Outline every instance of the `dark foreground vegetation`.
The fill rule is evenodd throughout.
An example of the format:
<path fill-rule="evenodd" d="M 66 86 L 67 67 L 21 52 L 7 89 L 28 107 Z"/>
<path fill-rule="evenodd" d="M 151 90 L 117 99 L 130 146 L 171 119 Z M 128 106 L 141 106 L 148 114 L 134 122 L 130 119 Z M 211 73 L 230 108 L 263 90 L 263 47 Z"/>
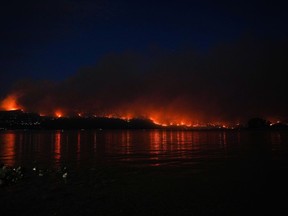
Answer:
<path fill-rule="evenodd" d="M 279 122 L 274 124 L 264 119 L 260 118 L 253 118 L 248 121 L 246 125 L 238 125 L 232 126 L 227 128 L 226 126 L 210 124 L 204 125 L 200 127 L 190 127 L 183 125 L 175 125 L 163 126 L 156 124 L 149 119 L 141 118 L 136 118 L 127 120 L 119 118 L 97 117 L 91 116 L 81 117 L 77 116 L 65 117 L 57 117 L 41 116 L 36 113 L 27 113 L 20 110 L 13 111 L 0 111 L 0 129 L 38 129 L 42 130 L 81 129 L 161 129 L 184 130 L 208 130 L 245 129 L 288 129 L 288 124 Z"/>
<path fill-rule="evenodd" d="M 41 130 L 54 129 L 152 129 L 159 128 L 159 126 L 154 124 L 151 120 L 145 119 L 136 119 L 126 120 L 118 118 L 96 117 L 91 116 L 89 117 L 80 117 L 76 116 L 72 117 L 55 117 L 41 116 L 35 113 L 26 113 L 20 110 L 14 111 L 0 111 L 0 128 L 5 129 L 43 129 Z"/>
<path fill-rule="evenodd" d="M 15 183 L 0 186 L 1 215 L 48 215 L 105 215 L 109 216 L 116 215 L 172 215 L 259 215 L 288 215 L 288 190 L 287 163 L 272 161 L 261 161 L 246 159 L 245 160 L 223 161 L 214 161 L 200 166 L 176 168 L 170 167 L 154 167 L 136 168 L 132 166 L 101 166 L 80 170 L 70 170 L 66 180 L 58 172 L 48 171 L 39 176 L 29 169 L 23 179 Z"/>

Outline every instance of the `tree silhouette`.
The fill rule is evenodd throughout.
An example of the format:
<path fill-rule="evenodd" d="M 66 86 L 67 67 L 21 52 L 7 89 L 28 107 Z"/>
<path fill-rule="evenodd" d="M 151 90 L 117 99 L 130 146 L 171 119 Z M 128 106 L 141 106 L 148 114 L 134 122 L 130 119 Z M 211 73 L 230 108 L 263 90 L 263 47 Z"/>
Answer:
<path fill-rule="evenodd" d="M 257 118 L 252 118 L 249 120 L 247 126 L 248 124 L 248 128 L 265 128 L 269 127 L 270 123 L 270 122 L 264 119 L 256 117 Z"/>

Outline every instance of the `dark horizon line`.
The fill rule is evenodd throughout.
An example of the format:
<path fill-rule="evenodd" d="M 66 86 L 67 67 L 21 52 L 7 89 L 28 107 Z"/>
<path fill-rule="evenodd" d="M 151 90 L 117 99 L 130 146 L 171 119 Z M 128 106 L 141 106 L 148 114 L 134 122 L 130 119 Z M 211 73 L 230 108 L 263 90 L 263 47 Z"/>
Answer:
<path fill-rule="evenodd" d="M 240 125 L 240 124 L 228 127 L 224 125 L 209 124 L 197 125 L 199 126 L 191 125 L 165 125 L 157 124 L 151 120 L 146 118 L 137 118 L 125 119 L 114 117 L 77 116 L 69 117 L 40 116 L 38 113 L 29 113 L 22 110 L 13 110 L 9 111 L 0 111 L 0 129 L 39 129 L 46 130 L 53 129 L 58 130 L 66 129 L 70 130 L 75 129 L 157 129 L 180 130 L 234 130 L 257 129 L 288 129 L 288 124 L 283 123 L 279 122 L 275 124 L 272 124 L 264 119 L 258 118 L 253 118 L 247 121 L 247 125 Z"/>

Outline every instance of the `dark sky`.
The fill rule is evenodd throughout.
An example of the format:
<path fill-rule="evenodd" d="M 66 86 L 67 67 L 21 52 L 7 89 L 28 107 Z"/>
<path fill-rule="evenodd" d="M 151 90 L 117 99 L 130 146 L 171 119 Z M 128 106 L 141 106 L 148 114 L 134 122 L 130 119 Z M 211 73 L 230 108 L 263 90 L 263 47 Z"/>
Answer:
<path fill-rule="evenodd" d="M 45 107 L 46 112 L 52 112 L 56 107 L 71 111 L 88 111 L 102 113 L 117 112 L 121 114 L 128 112 L 134 115 L 150 115 L 151 111 L 182 116 L 200 120 L 236 120 L 257 115 L 269 118 L 288 118 L 287 76 L 288 72 L 288 12 L 286 1 L 238 1 L 178 0 L 154 1 L 102 0 L 96 1 L 84 0 L 12 1 L 1 2 L 0 15 L 1 32 L 0 37 L 1 48 L 0 53 L 0 98 L 4 98 L 9 93 L 16 92 L 22 105 L 30 110 L 39 111 Z"/>

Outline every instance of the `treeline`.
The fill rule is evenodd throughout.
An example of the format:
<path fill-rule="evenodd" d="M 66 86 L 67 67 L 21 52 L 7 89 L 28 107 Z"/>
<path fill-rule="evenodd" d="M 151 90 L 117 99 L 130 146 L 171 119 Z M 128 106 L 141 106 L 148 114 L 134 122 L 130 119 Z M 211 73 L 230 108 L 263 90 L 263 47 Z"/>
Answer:
<path fill-rule="evenodd" d="M 160 127 L 154 124 L 151 120 L 147 119 L 137 119 L 125 120 L 117 118 L 93 117 L 83 117 L 58 118 L 43 116 L 41 116 L 35 113 L 26 113 L 20 110 L 14 111 L 0 111 L 0 128 L 5 129 L 155 129 Z"/>
<path fill-rule="evenodd" d="M 101 117 L 97 118 L 64 118 L 48 119 L 44 120 L 41 124 L 41 128 L 44 129 L 155 129 L 160 127 L 156 125 L 151 121 L 146 119 L 132 119 L 128 121 L 126 120 L 115 118 L 108 118 Z"/>
<path fill-rule="evenodd" d="M 67 117 L 57 118 L 53 117 L 41 116 L 36 113 L 27 113 L 20 110 L 13 111 L 0 111 L 0 129 L 68 129 L 159 129 L 163 128 L 167 129 L 176 130 L 182 129 L 189 130 L 212 130 L 237 129 L 239 130 L 244 129 L 288 129 L 287 123 L 283 123 L 279 122 L 275 123 L 272 123 L 262 118 L 252 118 L 244 125 L 237 126 L 229 128 L 223 128 L 223 127 L 207 125 L 207 127 L 200 127 L 202 128 L 183 126 L 185 125 L 175 126 L 168 126 L 164 127 L 156 124 L 152 121 L 148 119 L 136 119 L 126 120 L 118 118 L 94 117 Z"/>
<path fill-rule="evenodd" d="M 257 117 L 255 118 L 251 118 L 247 123 L 247 128 L 252 129 L 288 129 L 288 125 L 287 124 L 282 122 L 272 123 L 271 122 L 267 120 L 262 118 Z"/>

